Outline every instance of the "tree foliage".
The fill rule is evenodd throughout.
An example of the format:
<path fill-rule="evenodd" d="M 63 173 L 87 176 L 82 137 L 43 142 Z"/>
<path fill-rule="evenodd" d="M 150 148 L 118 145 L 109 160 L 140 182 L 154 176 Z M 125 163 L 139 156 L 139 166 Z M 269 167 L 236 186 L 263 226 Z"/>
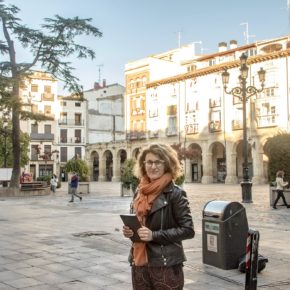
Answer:
<path fill-rule="evenodd" d="M 66 173 L 70 173 L 75 172 L 77 173 L 80 179 L 80 181 L 88 181 L 89 177 L 89 167 L 86 161 L 83 160 L 78 158 L 73 158 L 67 162 L 64 168 L 64 170 Z"/>
<path fill-rule="evenodd" d="M 7 164 L 6 164 L 8 168 L 11 168 L 13 164 L 13 157 L 12 144 L 11 127 L 11 123 L 9 123 L 7 129 L 2 129 L 3 127 L 3 123 L 1 120 L 0 122 L 0 167 L 4 167 L 5 159 L 5 152 L 6 154 L 6 158 Z M 21 154 L 20 161 L 21 167 L 23 167 L 28 163 L 29 159 L 28 153 L 29 143 L 29 137 L 27 133 L 20 132 L 20 142 Z M 6 147 L 5 144 L 5 134 L 6 136 Z"/>
<path fill-rule="evenodd" d="M 85 58 L 89 58 L 93 59 L 95 55 L 94 51 L 76 41 L 82 35 L 97 37 L 103 36 L 99 29 L 90 24 L 92 20 L 91 18 L 82 19 L 78 17 L 70 18 L 66 18 L 56 15 L 52 18 L 45 18 L 40 30 L 32 29 L 23 24 L 17 16 L 20 10 L 14 5 L 6 5 L 3 0 L 0 0 L 0 25 L 4 35 L 0 35 L 0 53 L 2 56 L 0 64 L 0 107 L 5 108 L 11 112 L 12 118 L 13 170 L 10 187 L 19 187 L 20 165 L 20 118 L 35 118 L 42 119 L 38 116 L 29 115 L 22 110 L 22 102 L 20 94 L 20 89 L 24 84 L 24 80 L 33 73 L 34 70 L 41 70 L 51 75 L 64 83 L 64 87 L 74 94 L 82 96 L 82 87 L 78 84 L 79 79 L 73 75 L 73 67 L 68 59 L 73 56 L 80 59 Z M 30 53 L 31 57 L 31 61 L 18 61 L 17 56 L 21 55 L 20 51 L 15 51 L 17 47 Z"/>
<path fill-rule="evenodd" d="M 134 168 L 137 160 L 130 158 L 124 162 L 124 167 L 122 168 L 121 177 L 121 181 L 123 186 L 128 189 L 131 187 L 133 191 L 134 192 L 137 187 L 139 183 L 139 179 L 134 175 Z"/>
<path fill-rule="evenodd" d="M 290 134 L 281 132 L 276 135 L 272 137 L 268 138 L 264 148 L 265 149 L 265 153 L 268 157 L 269 161 L 268 170 L 269 181 L 274 181 L 276 177 L 276 172 L 279 170 L 283 170 L 285 173 L 285 180 L 290 180 Z"/>

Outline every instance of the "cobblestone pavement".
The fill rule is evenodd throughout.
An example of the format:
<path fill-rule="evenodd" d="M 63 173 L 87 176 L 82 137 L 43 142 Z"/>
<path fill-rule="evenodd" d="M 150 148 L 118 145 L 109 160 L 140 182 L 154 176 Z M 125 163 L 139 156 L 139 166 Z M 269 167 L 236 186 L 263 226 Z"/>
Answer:
<path fill-rule="evenodd" d="M 132 197 L 120 197 L 120 183 L 100 182 L 91 183 L 91 193 L 83 196 L 83 201 L 76 200 L 70 204 L 66 184 L 53 195 L 48 196 L 15 198 L 9 197 L 0 197 L 0 290 L 23 289 L 32 290 L 73 289 L 84 290 L 88 289 L 125 290 L 131 289 L 130 270 L 127 260 L 130 242 L 121 235 L 122 223 L 118 214 L 127 212 Z M 253 187 L 253 203 L 243 205 L 246 209 L 249 226 L 260 232 L 259 252 L 268 258 L 269 262 L 264 270 L 258 276 L 258 289 L 290 289 L 290 238 L 289 234 L 290 226 L 290 209 L 281 206 L 278 210 L 273 210 L 269 204 L 269 190 L 267 185 Z M 188 194 L 196 231 L 196 238 L 184 242 L 185 249 L 188 260 L 185 264 L 185 290 L 193 289 L 210 290 L 244 289 L 245 275 L 236 270 L 224 270 L 202 263 L 203 250 L 202 245 L 202 212 L 206 203 L 212 200 L 241 201 L 241 189 L 239 185 L 227 185 L 217 184 L 211 185 L 189 184 L 183 185 Z"/>

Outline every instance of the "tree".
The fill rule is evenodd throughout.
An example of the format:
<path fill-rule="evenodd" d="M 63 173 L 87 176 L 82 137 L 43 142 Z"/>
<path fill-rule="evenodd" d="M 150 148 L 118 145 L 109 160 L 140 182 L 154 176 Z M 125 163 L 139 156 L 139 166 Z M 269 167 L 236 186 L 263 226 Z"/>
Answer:
<path fill-rule="evenodd" d="M 20 87 L 24 85 L 24 81 L 36 68 L 40 68 L 64 83 L 64 87 L 73 93 L 82 97 L 82 88 L 78 83 L 79 79 L 72 74 L 73 68 L 67 59 L 72 56 L 79 58 L 94 58 L 95 54 L 93 50 L 76 42 L 77 38 L 82 35 L 90 35 L 96 37 L 101 37 L 102 33 L 95 27 L 90 24 L 92 18 L 82 19 L 77 17 L 73 18 L 66 18 L 56 15 L 52 18 L 45 18 L 41 30 L 30 29 L 25 25 L 21 24 L 20 19 L 16 17 L 19 12 L 19 8 L 13 5 L 5 5 L 3 0 L 0 0 L 0 24 L 2 27 L 3 35 L 0 39 L 0 53 L 5 56 L 5 60 L 0 62 L 0 106 L 5 108 L 12 113 L 12 118 L 13 169 L 10 187 L 19 187 L 21 146 L 20 148 L 20 119 L 45 119 L 45 116 L 35 115 L 33 113 L 22 110 L 22 103 L 20 94 Z M 16 41 L 22 49 L 28 50 L 31 54 L 32 60 L 29 62 L 17 62 Z"/>
<path fill-rule="evenodd" d="M 68 173 L 72 172 L 76 172 L 78 175 L 80 179 L 80 181 L 88 181 L 89 171 L 89 167 L 86 161 L 83 160 L 78 158 L 73 158 L 67 162 L 64 168 L 64 171 Z"/>
<path fill-rule="evenodd" d="M 276 135 L 267 139 L 267 141 L 264 147 L 266 155 L 267 155 L 269 160 L 268 167 L 268 171 L 269 181 L 274 181 L 276 177 L 276 172 L 279 170 L 283 170 L 285 173 L 285 179 L 290 181 L 290 134 L 288 133 L 281 132 Z"/>
<path fill-rule="evenodd" d="M 6 155 L 7 167 L 11 168 L 13 164 L 12 140 L 11 131 L 11 123 L 9 123 L 7 129 L 2 129 L 3 127 L 3 123 L 4 122 L 0 121 L 0 166 L 1 168 L 4 164 L 5 156 L 5 152 L 6 150 Z M 29 137 L 27 133 L 20 132 L 20 144 L 21 152 L 20 163 L 21 167 L 23 167 L 27 164 L 29 160 L 28 151 L 29 141 Z M 6 149 L 5 146 L 5 133 L 6 135 Z"/>
<path fill-rule="evenodd" d="M 139 183 L 139 179 L 134 175 L 134 167 L 136 163 L 136 160 L 131 158 L 128 158 L 124 163 L 124 167 L 122 168 L 121 177 L 121 181 L 124 188 L 130 189 L 130 185 L 133 191 L 134 193 Z"/>

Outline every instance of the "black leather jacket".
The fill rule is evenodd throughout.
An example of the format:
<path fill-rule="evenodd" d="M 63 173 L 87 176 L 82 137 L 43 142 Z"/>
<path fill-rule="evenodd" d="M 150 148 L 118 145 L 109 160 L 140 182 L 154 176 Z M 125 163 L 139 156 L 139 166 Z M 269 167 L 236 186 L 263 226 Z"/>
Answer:
<path fill-rule="evenodd" d="M 186 259 L 183 248 L 182 240 L 193 238 L 195 234 L 193 223 L 188 201 L 184 190 L 176 185 L 173 182 L 168 185 L 154 202 L 150 211 L 146 219 L 146 225 L 152 232 L 153 236 L 153 240 L 147 243 L 147 250 L 149 266 L 171 266 L 183 263 Z M 133 265 L 132 257 L 131 255 L 130 261 Z"/>

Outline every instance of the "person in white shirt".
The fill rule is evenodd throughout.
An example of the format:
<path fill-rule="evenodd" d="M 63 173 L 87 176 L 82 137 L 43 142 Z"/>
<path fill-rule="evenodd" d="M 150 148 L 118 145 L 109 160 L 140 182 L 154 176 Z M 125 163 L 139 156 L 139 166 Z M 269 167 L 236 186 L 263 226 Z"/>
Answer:
<path fill-rule="evenodd" d="M 284 171 L 280 170 L 276 172 L 276 188 L 277 196 L 275 200 L 273 205 L 273 209 L 277 209 L 276 205 L 280 198 L 282 198 L 283 201 L 285 206 L 288 208 L 290 208 L 290 207 L 287 203 L 285 198 L 283 190 L 284 190 L 284 187 L 288 185 L 288 182 L 284 182 L 283 177 L 284 179 Z"/>
<path fill-rule="evenodd" d="M 54 194 L 56 191 L 56 189 L 58 181 L 57 177 L 54 173 L 52 177 L 51 176 L 50 185 L 51 189 Z"/>

